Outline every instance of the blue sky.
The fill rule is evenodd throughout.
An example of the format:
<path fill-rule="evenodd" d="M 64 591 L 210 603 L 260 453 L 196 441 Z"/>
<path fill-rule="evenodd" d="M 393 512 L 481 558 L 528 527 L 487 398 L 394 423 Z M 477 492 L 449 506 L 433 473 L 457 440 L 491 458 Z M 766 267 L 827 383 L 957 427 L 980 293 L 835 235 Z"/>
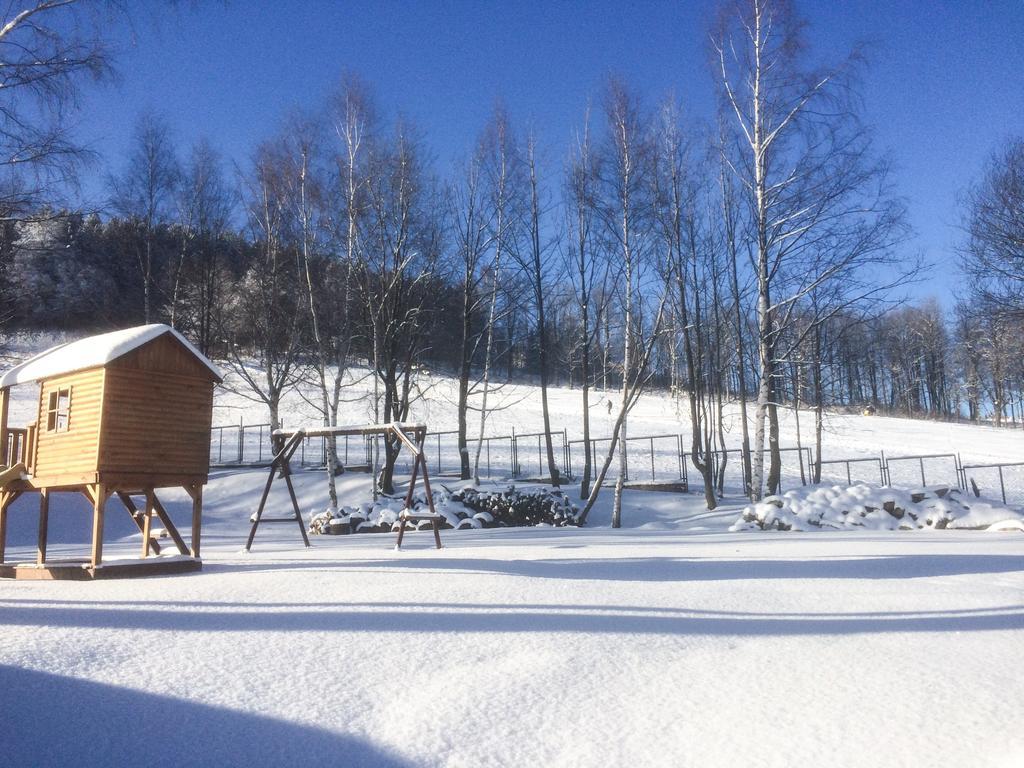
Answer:
<path fill-rule="evenodd" d="M 385 114 L 403 113 L 420 127 L 443 173 L 471 144 L 500 97 L 519 125 L 534 124 L 551 160 L 560 161 L 575 127 L 608 74 L 619 74 L 644 92 L 651 103 L 674 91 L 696 119 L 713 116 L 712 81 L 706 63 L 706 32 L 715 4 L 711 2 L 468 2 L 246 2 L 235 0 L 226 4 L 205 2 L 135 19 L 134 35 L 122 39 L 117 81 L 88 89 L 78 121 L 80 134 L 103 158 L 84 185 L 87 192 L 99 194 L 103 173 L 119 165 L 138 115 L 150 109 L 168 120 L 183 146 L 204 135 L 230 159 L 243 162 L 257 142 L 272 135 L 291 108 L 317 108 L 345 68 L 360 73 L 372 86 Z M 809 20 L 812 58 L 824 61 L 840 58 L 858 41 L 868 41 L 870 65 L 864 80 L 865 120 L 875 128 L 877 147 L 895 160 L 897 191 L 906 198 L 916 237 L 905 247 L 922 251 L 942 268 L 920 291 L 942 294 L 950 280 L 951 253 L 959 238 L 957 199 L 1000 141 L 1024 131 L 1024 0 L 895 0 L 891 2 L 796 0 L 797 9 Z"/>

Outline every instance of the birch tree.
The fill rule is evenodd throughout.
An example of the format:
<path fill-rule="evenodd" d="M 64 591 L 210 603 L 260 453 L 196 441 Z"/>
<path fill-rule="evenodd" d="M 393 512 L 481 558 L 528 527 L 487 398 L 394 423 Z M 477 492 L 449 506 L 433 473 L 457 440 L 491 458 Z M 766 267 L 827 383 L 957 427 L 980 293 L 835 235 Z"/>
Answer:
<path fill-rule="evenodd" d="M 486 201 L 491 228 L 489 240 L 493 254 L 486 276 L 489 282 L 481 378 L 479 388 L 481 397 L 479 427 L 473 465 L 473 478 L 477 484 L 480 480 L 479 467 L 487 420 L 491 409 L 492 369 L 494 365 L 497 325 L 500 315 L 499 302 L 505 279 L 505 266 L 509 252 L 515 249 L 516 236 L 515 221 L 517 210 L 521 166 L 515 140 L 507 112 L 500 105 L 495 111 L 481 138 L 482 164 L 486 181 Z"/>
<path fill-rule="evenodd" d="M 460 292 L 460 338 L 458 372 L 457 434 L 461 479 L 468 480 L 471 476 L 471 465 L 468 444 L 468 419 L 470 404 L 472 367 L 485 333 L 478 322 L 481 313 L 486 311 L 488 320 L 492 322 L 491 310 L 485 310 L 486 306 L 495 307 L 493 294 L 488 303 L 488 292 L 485 284 L 484 261 L 492 240 L 492 219 L 494 212 L 488 209 L 486 202 L 484 160 L 482 147 L 478 147 L 464 164 L 460 180 L 448 193 L 449 213 L 454 238 L 455 260 Z"/>
<path fill-rule="evenodd" d="M 725 3 L 712 41 L 723 108 L 729 116 L 727 160 L 743 194 L 751 225 L 751 267 L 755 283 L 759 386 L 757 400 L 751 474 L 753 498 L 778 489 L 781 467 L 777 406 L 782 372 L 779 340 L 802 298 L 816 287 L 840 277 L 850 260 L 821 258 L 835 232 L 856 229 L 865 208 L 869 217 L 890 215 L 885 194 L 884 165 L 870 160 L 870 133 L 858 122 L 854 72 L 861 59 L 857 50 L 837 65 L 817 69 L 806 66 L 805 26 L 787 0 L 731 0 Z M 764 459 L 766 428 L 771 462 L 766 478 Z"/>
<path fill-rule="evenodd" d="M 648 260 L 654 221 L 651 206 L 653 161 L 650 132 L 637 97 L 619 80 L 611 80 L 606 87 L 604 101 L 606 124 L 602 214 L 603 223 L 614 247 L 613 257 L 622 264 L 615 282 L 622 334 L 621 384 L 618 407 L 608 450 L 582 513 L 584 522 L 595 503 L 613 459 L 618 455 L 618 471 L 614 491 L 611 525 L 615 528 L 621 527 L 622 494 L 626 478 L 627 459 L 628 415 L 652 377 L 651 359 L 663 326 L 666 292 L 653 290 Z"/>
<path fill-rule="evenodd" d="M 549 327 L 546 302 L 553 254 L 556 244 L 556 237 L 550 234 L 546 224 L 550 211 L 539 176 L 540 172 L 535 135 L 531 133 L 526 139 L 525 166 L 526 199 L 521 212 L 523 238 L 514 240 L 509 252 L 529 285 L 529 293 L 534 313 L 536 333 L 536 347 L 540 385 L 545 454 L 550 480 L 554 486 L 560 485 L 560 471 L 554 455 L 548 395 L 550 368 Z"/>
<path fill-rule="evenodd" d="M 610 294 L 607 289 L 611 268 L 605 252 L 606 239 L 601 236 L 599 211 L 600 155 L 592 145 L 588 110 L 581 133 L 576 137 L 566 171 L 566 227 L 568 234 L 566 249 L 567 269 L 578 311 L 579 329 L 575 347 L 578 351 L 581 370 L 582 430 L 584 463 L 579 496 L 583 499 L 589 497 L 595 458 L 591 443 L 590 396 L 594 369 L 592 357 L 600 327 L 599 318 L 606 309 L 602 301 Z"/>

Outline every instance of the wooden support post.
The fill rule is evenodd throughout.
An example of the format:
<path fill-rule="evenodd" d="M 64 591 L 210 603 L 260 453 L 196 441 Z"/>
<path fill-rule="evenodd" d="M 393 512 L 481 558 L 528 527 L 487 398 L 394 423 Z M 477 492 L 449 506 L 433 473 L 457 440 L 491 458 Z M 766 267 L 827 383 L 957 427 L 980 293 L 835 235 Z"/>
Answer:
<path fill-rule="evenodd" d="M 49 499 L 49 490 L 43 487 L 40 491 L 40 504 L 37 555 L 37 564 L 42 565 L 46 562 L 46 558 L 48 527 Z"/>
<path fill-rule="evenodd" d="M 256 532 L 263 519 L 263 515 L 275 475 L 280 474 L 285 480 L 294 512 L 294 517 L 299 527 L 305 546 L 310 546 L 292 482 L 290 478 L 290 460 L 304 439 L 304 433 L 300 431 L 289 437 L 274 457 L 269 468 L 268 475 L 245 547 L 246 552 L 250 551 Z M 291 518 L 272 518 L 266 522 L 290 522 Z"/>
<path fill-rule="evenodd" d="M 102 561 L 103 536 L 105 504 L 107 496 L 107 490 L 105 484 L 99 483 L 93 486 L 94 507 L 92 540 L 91 567 L 95 568 L 101 565 Z"/>
<path fill-rule="evenodd" d="M 423 479 L 426 497 L 431 515 L 431 521 L 437 550 L 442 548 L 439 530 L 439 523 L 432 495 L 427 469 L 425 457 L 420 453 L 420 459 L 423 464 Z"/>
<path fill-rule="evenodd" d="M 149 555 L 153 509 L 153 489 L 147 489 L 145 496 L 145 508 L 143 512 L 142 529 L 141 528 L 142 540 L 142 557 L 145 558 Z"/>
<path fill-rule="evenodd" d="M 128 512 L 131 518 L 143 535 L 143 541 L 148 541 L 148 547 L 154 554 L 159 555 L 162 550 L 156 538 L 150 534 L 147 538 L 145 534 L 145 525 L 143 521 L 144 514 L 137 509 L 129 494 L 123 491 L 118 491 L 117 495 Z M 143 557 L 147 556 L 144 549 Z M 150 501 L 147 493 L 147 503 Z"/>
<path fill-rule="evenodd" d="M 0 389 L 0 466 L 8 466 L 7 447 L 8 437 L 7 433 L 9 409 L 9 388 Z"/>
<path fill-rule="evenodd" d="M 4 562 L 6 542 L 7 514 L 8 508 L 11 502 L 11 494 L 5 491 L 0 491 L 0 565 Z"/>
<path fill-rule="evenodd" d="M 310 543 L 305 528 L 304 523 L 290 475 L 290 471 L 284 473 L 285 480 L 296 519 L 305 547 L 310 548 Z"/>
<path fill-rule="evenodd" d="M 153 490 L 153 500 L 154 510 L 172 539 L 180 554 L 185 555 L 191 554 L 185 543 L 159 499 Z"/>
<path fill-rule="evenodd" d="M 416 443 L 412 443 L 399 427 L 395 426 L 393 430 L 400 442 L 404 443 L 414 456 L 412 473 L 404 502 L 404 508 L 399 517 L 399 528 L 396 549 L 400 550 L 404 536 L 406 522 L 418 522 L 429 519 L 431 523 L 437 549 L 442 549 L 438 516 L 434 504 L 428 476 L 427 460 L 423 449 L 426 436 L 426 430 L 417 430 L 414 435 Z M 415 485 L 421 469 L 422 469 L 426 500 L 430 511 L 430 515 L 418 515 L 413 512 L 413 504 Z"/>
<path fill-rule="evenodd" d="M 202 485 L 194 485 L 185 489 L 192 498 L 192 503 L 191 556 L 199 560 L 201 549 L 202 488 Z"/>

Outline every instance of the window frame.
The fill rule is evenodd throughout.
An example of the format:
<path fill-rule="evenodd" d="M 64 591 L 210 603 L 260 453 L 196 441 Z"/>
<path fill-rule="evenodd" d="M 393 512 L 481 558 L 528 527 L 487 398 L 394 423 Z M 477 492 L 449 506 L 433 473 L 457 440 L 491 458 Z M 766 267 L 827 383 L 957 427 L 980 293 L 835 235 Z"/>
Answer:
<path fill-rule="evenodd" d="M 46 433 L 61 433 L 70 431 L 70 417 L 72 394 L 72 388 L 70 385 L 65 387 L 58 387 L 50 391 L 48 395 L 46 415 Z M 62 408 L 62 399 L 65 400 Z"/>

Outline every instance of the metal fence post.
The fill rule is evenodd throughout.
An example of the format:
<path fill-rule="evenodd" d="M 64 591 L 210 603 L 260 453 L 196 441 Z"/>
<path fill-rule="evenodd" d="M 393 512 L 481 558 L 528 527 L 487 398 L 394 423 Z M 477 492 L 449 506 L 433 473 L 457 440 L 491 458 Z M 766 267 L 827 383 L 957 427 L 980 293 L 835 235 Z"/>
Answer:
<path fill-rule="evenodd" d="M 513 425 L 511 439 L 512 453 L 512 477 L 518 477 L 520 473 L 520 469 L 518 459 L 518 441 L 516 435 L 515 428 Z"/>
<path fill-rule="evenodd" d="M 568 479 L 572 479 L 572 471 L 569 453 L 567 429 L 563 428 L 562 438 L 563 436 L 563 458 L 565 475 Z"/>

